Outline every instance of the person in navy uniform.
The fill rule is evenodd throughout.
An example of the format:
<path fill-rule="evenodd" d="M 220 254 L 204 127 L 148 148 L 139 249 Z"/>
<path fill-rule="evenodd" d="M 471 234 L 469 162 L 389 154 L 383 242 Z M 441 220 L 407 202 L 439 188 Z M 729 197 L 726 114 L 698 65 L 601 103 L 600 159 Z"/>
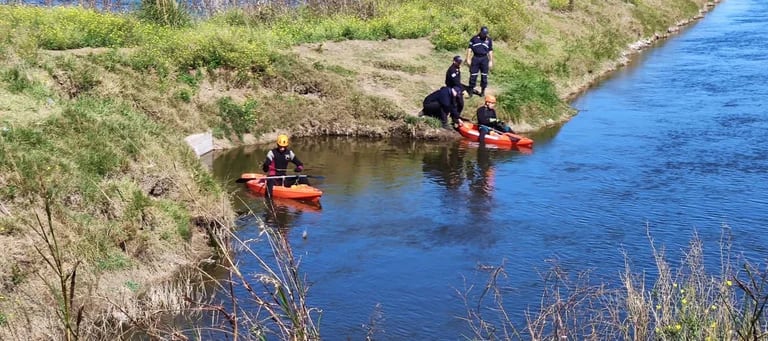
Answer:
<path fill-rule="evenodd" d="M 445 84 L 446 87 L 453 87 L 462 85 L 461 80 L 461 72 L 460 68 L 463 61 L 462 57 L 458 55 L 453 57 L 453 62 L 446 71 Z"/>
<path fill-rule="evenodd" d="M 463 93 L 463 88 L 460 85 L 452 87 L 444 86 L 424 98 L 423 105 L 422 114 L 440 119 L 442 123 L 443 128 L 448 129 L 447 118 L 450 114 L 453 126 L 457 126 L 460 122 L 459 118 L 464 106 Z"/>
<path fill-rule="evenodd" d="M 262 169 L 268 177 L 286 176 L 286 172 L 288 167 L 289 161 L 295 164 L 295 172 L 301 172 L 304 168 L 303 164 L 296 156 L 292 150 L 288 148 L 289 144 L 289 139 L 287 135 L 282 134 L 277 137 L 277 147 L 268 152 L 262 165 Z M 293 176 L 285 178 L 275 178 L 267 179 L 267 196 L 271 199 L 274 185 L 280 185 L 288 187 L 296 183 L 308 184 L 306 176 L 299 176 L 298 181 L 292 180 Z"/>
<path fill-rule="evenodd" d="M 481 75 L 481 90 L 478 95 L 485 96 L 485 90 L 488 84 L 488 72 L 493 66 L 493 49 L 492 40 L 488 35 L 488 27 L 482 26 L 478 34 L 472 37 L 469 42 L 466 60 L 470 67 L 470 76 L 467 91 L 471 97 L 475 92 L 474 88 L 476 87 L 477 76 Z"/>
<path fill-rule="evenodd" d="M 503 132 L 516 133 L 508 126 L 497 118 L 495 109 L 496 101 L 495 96 L 489 95 L 485 95 L 485 104 L 478 108 L 476 115 L 478 120 L 478 129 L 480 133 L 479 140 L 480 142 L 484 142 L 484 138 L 486 134 L 490 133 L 490 129 L 494 129 Z"/>

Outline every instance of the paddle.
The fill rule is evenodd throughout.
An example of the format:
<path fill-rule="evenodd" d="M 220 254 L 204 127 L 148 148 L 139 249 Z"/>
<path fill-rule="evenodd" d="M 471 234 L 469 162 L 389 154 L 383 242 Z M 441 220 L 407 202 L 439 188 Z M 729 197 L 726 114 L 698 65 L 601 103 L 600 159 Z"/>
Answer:
<path fill-rule="evenodd" d="M 245 183 L 251 180 L 256 180 L 254 179 L 262 180 L 267 179 L 292 178 L 303 177 L 315 179 L 325 179 L 325 176 L 303 175 L 296 175 L 274 176 L 269 176 L 265 177 L 263 176 L 259 176 L 255 173 L 243 173 L 241 177 L 234 181 L 237 183 Z M 260 175 L 262 174 L 257 174 Z"/>

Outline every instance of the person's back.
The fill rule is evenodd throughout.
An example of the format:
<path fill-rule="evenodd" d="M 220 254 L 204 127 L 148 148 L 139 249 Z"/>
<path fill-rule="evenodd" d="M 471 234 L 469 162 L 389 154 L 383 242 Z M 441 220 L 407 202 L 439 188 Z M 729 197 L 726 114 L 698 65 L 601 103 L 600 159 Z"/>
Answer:
<path fill-rule="evenodd" d="M 470 74 L 468 88 L 467 90 L 470 96 L 476 92 L 475 87 L 478 76 L 481 76 L 481 90 L 478 95 L 485 96 L 485 90 L 488 85 L 488 75 L 489 71 L 493 66 L 493 41 L 488 35 L 488 27 L 482 26 L 478 34 L 474 36 L 470 39 L 467 51 L 467 60 L 470 65 Z"/>
<path fill-rule="evenodd" d="M 443 128 L 447 128 L 447 117 L 450 115 L 453 124 L 457 124 L 464 105 L 462 94 L 462 90 L 460 86 L 457 86 L 452 88 L 446 87 L 442 87 L 424 98 L 422 113 L 425 115 L 441 119 Z"/>
<path fill-rule="evenodd" d="M 453 63 L 449 67 L 446 72 L 445 82 L 445 86 L 451 88 L 457 86 L 461 86 L 461 65 L 464 59 L 457 55 L 453 57 Z"/>

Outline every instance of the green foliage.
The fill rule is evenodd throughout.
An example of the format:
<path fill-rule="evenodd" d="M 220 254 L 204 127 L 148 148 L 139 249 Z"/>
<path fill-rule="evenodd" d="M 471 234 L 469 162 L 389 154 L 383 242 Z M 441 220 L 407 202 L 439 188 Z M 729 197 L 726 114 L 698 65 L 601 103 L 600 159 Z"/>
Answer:
<path fill-rule="evenodd" d="M 8 320 L 6 316 L 3 312 L 0 312 L 0 327 L 5 326 L 7 325 L 8 321 Z"/>
<path fill-rule="evenodd" d="M 34 83 L 28 76 L 25 71 L 18 67 L 14 67 L 2 73 L 2 80 L 8 84 L 8 90 L 14 93 L 20 93 L 26 90 L 31 89 Z"/>
<path fill-rule="evenodd" d="M 11 282 L 12 282 L 14 286 L 20 284 L 26 279 L 27 275 L 19 266 L 18 264 L 13 264 L 11 271 Z"/>
<path fill-rule="evenodd" d="M 426 123 L 429 127 L 437 129 L 442 127 L 442 123 L 440 119 L 432 117 L 426 116 L 421 118 L 425 124 Z"/>
<path fill-rule="evenodd" d="M 549 114 L 554 116 L 556 110 L 564 104 L 558 97 L 554 84 L 539 70 L 516 61 L 511 61 L 503 66 L 496 69 L 496 77 L 499 78 L 503 90 L 501 95 L 497 97 L 500 109 L 511 115 L 512 120 L 516 121 L 520 121 L 522 111 L 527 107 L 532 106 Z"/>
<path fill-rule="evenodd" d="M 141 220 L 144 214 L 146 209 L 152 206 L 152 203 L 149 197 L 138 187 L 134 187 L 130 198 L 128 201 L 128 205 L 125 210 L 126 217 L 130 219 Z"/>
<path fill-rule="evenodd" d="M 570 10 L 571 8 L 571 4 L 573 0 L 548 0 L 548 2 L 550 9 L 555 10 Z"/>
<path fill-rule="evenodd" d="M 199 185 L 201 190 L 205 192 L 218 195 L 222 193 L 222 188 L 218 181 L 214 178 L 211 172 L 203 168 L 202 164 L 198 160 L 197 158 L 188 158 L 188 166 L 192 172 L 193 180 Z"/>
<path fill-rule="evenodd" d="M 237 69 L 260 70 L 265 70 L 269 68 L 275 55 L 274 43 L 268 36 L 255 34 L 252 30 L 245 28 L 238 28 L 224 29 L 207 24 L 194 28 L 170 30 L 151 38 L 149 42 L 135 51 L 129 58 L 129 65 L 138 70 L 153 70 L 168 69 L 185 70 L 201 68 L 209 68 L 213 69 L 224 66 Z"/>
<path fill-rule="evenodd" d="M 187 89 L 179 89 L 181 90 L 177 91 L 175 97 L 188 104 L 191 100 L 192 95 L 190 91 Z"/>
<path fill-rule="evenodd" d="M 465 33 L 451 28 L 440 28 L 430 39 L 433 44 L 434 44 L 436 49 L 441 50 L 449 50 L 447 51 L 457 50 L 462 48 L 466 48 L 469 39 Z"/>
<path fill-rule="evenodd" d="M 87 57 L 93 64 L 98 65 L 102 67 L 107 71 L 112 72 L 117 70 L 118 66 L 123 65 L 127 65 L 127 61 L 124 55 L 116 48 L 111 48 L 108 52 L 92 54 Z"/>
<path fill-rule="evenodd" d="M 414 65 L 392 62 L 394 61 L 376 61 L 372 64 L 375 67 L 388 70 L 393 70 L 400 71 L 411 74 L 415 74 L 426 73 L 427 69 L 425 66 L 421 65 L 418 66 Z"/>
<path fill-rule="evenodd" d="M 219 116 L 222 120 L 221 127 L 227 135 L 233 133 L 242 139 L 243 134 L 251 132 L 256 122 L 257 117 L 255 111 L 258 105 L 258 103 L 254 100 L 248 100 L 242 105 L 236 104 L 231 97 L 226 97 L 218 100 L 217 105 L 219 109 Z"/>
<path fill-rule="evenodd" d="M 21 227 L 19 223 L 14 219 L 10 217 L 5 216 L 0 218 L 0 235 L 12 235 L 16 233 L 21 231 Z M 0 189 L 0 198 L 12 198 L 16 195 L 8 192 L 15 192 L 15 186 L 6 186 L 9 187 L 14 187 L 9 191 L 7 187 Z"/>
<path fill-rule="evenodd" d="M 125 269 L 131 267 L 131 261 L 124 254 L 120 252 L 115 250 L 110 250 L 112 251 L 107 251 L 99 258 L 95 260 L 96 264 L 96 268 L 102 271 L 115 271 Z"/>
<path fill-rule="evenodd" d="M 624 39 L 619 35 L 618 30 L 610 27 L 594 33 L 587 37 L 586 39 L 588 46 L 587 48 L 594 60 L 599 61 L 608 60 L 616 58 L 619 52 L 625 43 Z"/>
<path fill-rule="evenodd" d="M 193 88 L 197 88 L 199 84 L 199 83 L 203 78 L 202 72 L 198 69 L 197 69 L 194 75 L 189 73 L 179 73 L 177 78 L 179 82 L 186 84 Z"/>
<path fill-rule="evenodd" d="M 659 32 L 664 32 L 669 25 L 669 20 L 662 10 L 642 3 L 640 3 L 633 7 L 633 15 L 639 20 L 643 27 L 643 36 L 649 36 Z"/>
<path fill-rule="evenodd" d="M 129 108 L 111 101 L 84 97 L 76 100 L 66 106 L 60 116 L 53 116 L 37 125 L 31 126 L 12 127 L 0 137 L 0 171 L 21 175 L 12 179 L 7 185 L 18 189 L 13 195 L 24 196 L 39 187 L 38 181 L 42 179 L 54 189 L 81 192 L 87 205 L 99 193 L 97 185 L 104 177 L 123 170 L 133 160 L 137 158 L 142 149 L 147 138 L 156 138 L 160 136 L 159 128 L 150 122 L 143 116 L 132 111 Z"/>
<path fill-rule="evenodd" d="M 166 215 L 172 220 L 177 233 L 183 240 L 188 241 L 191 239 L 192 233 L 189 213 L 186 207 L 179 203 L 166 200 L 162 200 L 158 202 L 158 206 L 162 211 Z"/>
<path fill-rule="evenodd" d="M 156 24 L 174 27 L 179 27 L 188 26 L 191 22 L 191 16 L 184 6 L 173 0 L 142 0 L 137 14 L 140 19 Z"/>
<path fill-rule="evenodd" d="M 129 280 L 124 283 L 125 287 L 135 293 L 139 291 L 140 286 L 137 282 L 130 280 Z"/>
<path fill-rule="evenodd" d="M 60 7 L 52 8 L 24 6 L 1 6 L 0 11 L 0 17 L 7 19 L 12 27 L 18 29 L 23 27 L 30 30 L 31 35 L 39 46 L 45 49 L 60 50 L 87 47 L 117 47 L 134 45 L 141 40 L 142 30 L 147 28 L 139 27 L 138 23 L 129 17 L 117 14 L 101 13 L 80 7 Z"/>
<path fill-rule="evenodd" d="M 78 95 L 89 91 L 97 87 L 100 83 L 98 76 L 98 70 L 94 66 L 90 65 L 82 65 L 72 72 L 70 74 L 70 79 L 72 80 L 72 84 Z"/>
<path fill-rule="evenodd" d="M 356 75 L 356 72 L 337 65 L 328 65 L 318 62 L 314 62 L 312 66 L 315 70 L 322 71 L 329 71 L 337 74 L 343 76 L 352 76 Z"/>

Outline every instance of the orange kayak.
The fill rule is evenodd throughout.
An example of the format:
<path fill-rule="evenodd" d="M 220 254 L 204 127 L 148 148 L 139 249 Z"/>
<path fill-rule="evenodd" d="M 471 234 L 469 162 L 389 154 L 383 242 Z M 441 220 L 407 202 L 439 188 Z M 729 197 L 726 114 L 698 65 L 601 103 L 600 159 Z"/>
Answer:
<path fill-rule="evenodd" d="M 314 200 L 318 199 L 322 196 L 323 192 L 316 188 L 309 185 L 301 184 L 297 184 L 289 187 L 277 185 L 273 187 L 273 196 L 276 198 L 294 199 L 307 200 Z M 241 176 L 241 178 L 251 179 L 246 182 L 247 187 L 254 192 L 265 196 L 266 190 L 266 175 L 254 173 L 246 173 Z M 285 176 L 289 180 L 295 179 L 296 176 Z"/>
<path fill-rule="evenodd" d="M 501 146 L 511 146 L 531 148 L 533 144 L 533 140 L 527 137 L 512 133 L 503 133 L 493 130 L 484 136 L 485 143 L 498 145 Z M 459 133 L 464 137 L 474 142 L 478 142 L 479 140 L 480 133 L 477 125 L 463 120 L 458 129 Z"/>

